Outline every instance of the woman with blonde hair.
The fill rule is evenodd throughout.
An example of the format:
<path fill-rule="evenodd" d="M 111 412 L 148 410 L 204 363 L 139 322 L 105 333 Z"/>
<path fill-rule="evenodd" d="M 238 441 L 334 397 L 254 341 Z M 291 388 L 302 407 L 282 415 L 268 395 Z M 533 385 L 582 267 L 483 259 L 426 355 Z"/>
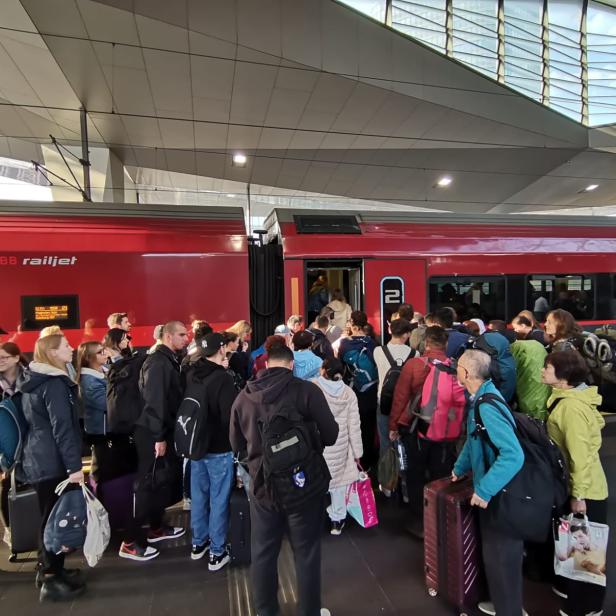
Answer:
<path fill-rule="evenodd" d="M 79 345 L 77 353 L 77 378 L 80 388 L 81 396 L 84 407 L 84 428 L 87 435 L 104 435 L 106 431 L 106 383 L 103 368 L 107 360 L 107 353 L 105 347 L 100 342 L 86 342 Z"/>
<path fill-rule="evenodd" d="M 229 367 L 246 381 L 250 376 L 250 354 L 249 350 L 250 346 L 250 339 L 252 332 L 252 326 L 247 320 L 240 320 L 225 331 L 238 335 L 238 347 L 229 357 Z"/>
<path fill-rule="evenodd" d="M 55 334 L 40 338 L 35 345 L 34 358 L 21 384 L 23 414 L 28 425 L 22 456 L 22 469 L 26 479 L 36 492 L 42 519 L 39 546 L 37 577 L 37 585 L 41 587 L 40 600 L 69 601 L 83 593 L 85 586 L 79 571 L 64 569 L 64 554 L 56 554 L 45 549 L 43 535 L 46 522 L 58 497 L 55 493 L 56 486 L 68 477 L 69 481 L 76 484 L 84 481 L 81 458 L 81 438 L 76 404 L 77 396 L 77 385 L 69 376 L 69 367 L 74 352 L 64 335 Z"/>

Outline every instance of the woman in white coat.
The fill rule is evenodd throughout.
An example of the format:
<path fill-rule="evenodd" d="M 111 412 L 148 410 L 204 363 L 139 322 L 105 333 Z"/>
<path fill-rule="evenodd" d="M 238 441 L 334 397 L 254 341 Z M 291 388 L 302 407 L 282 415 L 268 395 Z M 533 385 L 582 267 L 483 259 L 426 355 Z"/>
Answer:
<path fill-rule="evenodd" d="M 323 391 L 332 412 L 339 426 L 339 434 L 335 444 L 325 448 L 323 453 L 331 475 L 330 490 L 331 504 L 327 509 L 331 522 L 331 535 L 340 535 L 345 524 L 346 514 L 346 494 L 348 486 L 357 480 L 359 475 L 358 464 L 363 453 L 358 405 L 356 394 L 342 380 L 344 367 L 340 359 L 330 358 L 323 362 L 320 372 L 320 376 L 313 381 Z"/>

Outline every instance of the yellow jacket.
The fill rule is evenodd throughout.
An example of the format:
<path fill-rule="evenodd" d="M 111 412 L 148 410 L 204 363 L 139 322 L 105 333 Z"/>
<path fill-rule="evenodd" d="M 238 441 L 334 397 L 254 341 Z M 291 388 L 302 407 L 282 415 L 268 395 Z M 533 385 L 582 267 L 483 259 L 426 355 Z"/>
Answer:
<path fill-rule="evenodd" d="M 558 400 L 547 421 L 547 426 L 550 438 L 557 444 L 565 456 L 569 465 L 570 477 L 570 491 L 572 496 L 580 499 L 603 500 L 608 497 L 607 480 L 599 458 L 599 451 L 602 443 L 601 430 L 605 425 L 605 421 L 597 409 L 602 399 L 595 386 L 583 387 L 566 390 L 554 388 L 547 404 L 548 408 Z"/>

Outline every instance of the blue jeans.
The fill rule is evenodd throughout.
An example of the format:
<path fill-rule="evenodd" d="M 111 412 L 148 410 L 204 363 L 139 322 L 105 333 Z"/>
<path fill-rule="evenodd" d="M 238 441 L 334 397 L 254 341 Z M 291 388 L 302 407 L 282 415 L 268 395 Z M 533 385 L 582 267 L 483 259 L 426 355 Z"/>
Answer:
<path fill-rule="evenodd" d="M 199 461 L 191 460 L 191 493 L 192 503 L 191 518 L 192 540 L 193 545 L 203 545 L 209 537 L 211 541 L 210 552 L 214 555 L 222 555 L 225 549 L 229 520 L 229 500 L 234 476 L 233 453 L 223 453 L 209 454 Z"/>
<path fill-rule="evenodd" d="M 389 416 L 381 414 L 377 409 L 377 425 L 380 445 L 379 446 L 379 457 L 383 456 L 391 446 L 391 442 L 389 438 Z"/>

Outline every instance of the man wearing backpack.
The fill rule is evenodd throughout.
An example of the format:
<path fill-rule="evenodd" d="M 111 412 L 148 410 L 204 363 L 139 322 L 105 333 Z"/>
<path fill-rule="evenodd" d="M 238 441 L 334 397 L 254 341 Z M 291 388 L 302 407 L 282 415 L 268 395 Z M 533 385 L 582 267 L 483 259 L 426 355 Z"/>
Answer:
<path fill-rule="evenodd" d="M 295 559 L 298 586 L 298 616 L 327 615 L 330 611 L 321 608 L 321 538 L 325 508 L 325 498 L 329 485 L 329 473 L 322 453 L 323 447 L 335 444 L 338 433 L 338 426 L 321 391 L 316 385 L 293 376 L 293 353 L 287 346 L 279 345 L 270 348 L 266 368 L 254 379 L 249 381 L 234 403 L 231 414 L 230 441 L 234 452 L 246 451 L 251 483 L 250 494 L 251 540 L 252 561 L 251 573 L 256 612 L 261 616 L 279 615 L 277 563 L 285 528 L 288 534 Z M 276 465 L 279 455 L 286 461 L 282 469 Z"/>
<path fill-rule="evenodd" d="M 182 398 L 182 388 L 178 353 L 184 349 L 188 342 L 186 326 L 178 321 L 170 321 L 163 326 L 162 342 L 152 354 L 148 355 L 141 370 L 139 385 L 143 401 L 143 409 L 135 425 L 134 438 L 138 457 L 137 484 L 148 484 L 147 476 L 152 473 L 155 460 L 167 457 L 167 462 L 175 462 L 175 454 L 172 443 L 175 420 Z M 119 552 L 120 557 L 138 561 L 149 560 L 158 556 L 158 551 L 147 544 L 178 538 L 185 533 L 185 529 L 163 524 L 165 506 L 158 502 L 156 495 L 143 490 L 135 494 L 135 514 Z M 150 527 L 146 539 L 143 535 L 142 527 L 147 521 Z"/>
<path fill-rule="evenodd" d="M 380 444 L 380 457 L 384 454 L 390 445 L 389 434 L 389 418 L 396 384 L 403 366 L 409 357 L 414 357 L 419 354 L 407 344 L 412 330 L 410 322 L 404 318 L 400 317 L 392 321 L 390 325 L 391 340 L 385 346 L 376 348 L 373 355 L 377 367 L 379 380 L 377 396 L 378 400 L 377 424 Z"/>
<path fill-rule="evenodd" d="M 467 426 L 467 439 L 453 469 L 452 480 L 456 481 L 472 470 L 474 489 L 471 505 L 478 507 L 483 557 L 491 602 L 480 603 L 478 607 L 483 613 L 501 616 L 519 616 L 523 614 L 522 597 L 522 562 L 524 546 L 523 540 L 494 526 L 497 522 L 491 517 L 490 502 L 514 477 L 522 468 L 524 461 L 524 453 L 514 430 L 514 420 L 502 396 L 490 379 L 490 356 L 479 350 L 467 350 L 457 362 L 457 377 L 474 401 L 487 394 L 497 397 L 495 402 L 480 402 L 478 412 L 488 437 L 498 452 L 497 456 L 490 447 L 485 446 L 477 429 L 474 412 L 468 413 Z"/>
<path fill-rule="evenodd" d="M 229 427 L 231 407 L 237 395 L 233 378 L 222 365 L 226 356 L 224 336 L 219 333 L 210 333 L 202 339 L 199 350 L 202 357 L 187 368 L 186 379 L 187 385 L 185 396 L 191 396 L 200 402 L 199 411 L 193 419 L 198 423 L 192 435 L 197 442 L 193 444 L 193 453 L 203 454 L 200 460 L 191 455 L 191 496 L 192 560 L 199 560 L 209 551 L 209 571 L 216 571 L 224 567 L 231 560 L 226 544 L 226 540 L 229 521 L 229 499 L 234 477 L 233 454 L 229 440 Z M 183 419 L 180 410 L 179 421 Z"/>
<path fill-rule="evenodd" d="M 364 329 L 368 323 L 367 314 L 358 310 L 351 313 L 350 324 L 351 336 L 342 339 L 338 351 L 338 357 L 345 366 L 345 382 L 352 387 L 358 398 L 364 456 L 361 461 L 363 468 L 367 471 L 377 461 L 378 455 L 375 449 L 376 423 L 378 383 L 378 374 L 373 355 L 376 344 L 372 338 L 364 334 Z"/>
<path fill-rule="evenodd" d="M 469 335 L 461 332 L 454 328 L 454 319 L 455 311 L 449 307 L 444 307 L 437 310 L 432 317 L 433 324 L 442 327 L 448 334 L 448 338 L 446 352 L 447 357 L 452 358 L 458 358 L 469 345 Z"/>
<path fill-rule="evenodd" d="M 402 370 L 395 388 L 391 413 L 389 417 L 390 439 L 395 440 L 401 438 L 406 451 L 408 464 L 407 479 L 411 519 L 408 529 L 410 533 L 418 538 L 423 538 L 423 489 L 428 480 L 434 480 L 450 474 L 455 458 L 455 442 L 460 437 L 465 403 L 463 389 L 457 383 L 451 371 L 446 353 L 448 334 L 443 328 L 436 326 L 426 328 L 425 341 L 425 354 L 421 357 L 415 357 L 407 361 Z M 445 428 L 443 433 L 443 420 Z"/>

